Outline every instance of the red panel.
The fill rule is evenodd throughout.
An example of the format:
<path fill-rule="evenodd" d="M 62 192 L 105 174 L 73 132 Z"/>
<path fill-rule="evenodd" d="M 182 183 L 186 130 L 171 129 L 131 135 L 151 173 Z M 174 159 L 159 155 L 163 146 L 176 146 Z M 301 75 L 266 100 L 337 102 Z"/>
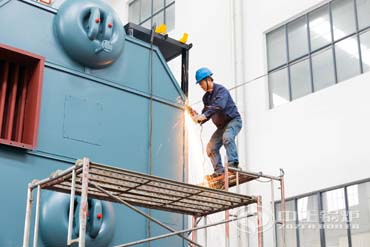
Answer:
<path fill-rule="evenodd" d="M 37 132 L 39 124 L 39 116 L 41 100 L 41 94 L 43 75 L 44 63 L 44 59 L 41 59 L 35 68 L 33 73 L 31 76 L 28 89 L 27 102 L 25 112 L 25 122 L 30 124 L 24 125 L 24 130 L 23 137 L 24 141 L 34 147 L 37 145 Z"/>
<path fill-rule="evenodd" d="M 17 93 L 19 74 L 19 65 L 15 65 L 15 68 L 13 74 L 12 72 L 11 84 L 10 89 L 11 89 L 9 97 L 8 112 L 6 120 L 6 126 L 5 139 L 10 140 L 11 140 L 12 136 L 13 126 L 14 121 L 15 109 L 17 97 Z"/>
<path fill-rule="evenodd" d="M 33 149 L 36 147 L 38 134 L 41 97 L 44 63 L 44 58 L 40 56 L 15 48 L 0 44 L 0 60 L 5 62 L 0 68 L 0 143 L 24 148 Z"/>
<path fill-rule="evenodd" d="M 24 118 L 26 99 L 27 92 L 28 80 L 29 80 L 28 69 L 25 69 L 23 77 L 20 99 L 18 106 L 17 122 L 16 131 L 16 136 L 15 140 L 18 142 L 21 142 L 23 133 Z"/>
<path fill-rule="evenodd" d="M 2 129 L 4 112 L 5 108 L 5 101 L 7 88 L 8 76 L 9 66 L 8 62 L 5 62 L 3 68 L 2 72 L 3 71 L 1 80 L 0 91 L 0 139 L 2 135 Z"/>
<path fill-rule="evenodd" d="M 12 141 L 3 139 L 0 139 L 0 144 L 3 144 L 10 145 L 22 148 L 31 149 L 35 148 L 31 145 L 19 142 Z"/>
<path fill-rule="evenodd" d="M 43 57 L 26 51 L 0 43 L 0 57 L 1 57 L 13 62 L 20 63 L 29 64 L 37 62 L 39 60 L 44 60 L 44 58 Z"/>

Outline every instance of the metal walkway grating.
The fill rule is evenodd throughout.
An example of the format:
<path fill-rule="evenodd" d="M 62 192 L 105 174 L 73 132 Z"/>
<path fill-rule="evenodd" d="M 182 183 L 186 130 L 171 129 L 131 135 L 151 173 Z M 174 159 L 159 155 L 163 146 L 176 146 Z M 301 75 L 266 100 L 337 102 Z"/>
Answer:
<path fill-rule="evenodd" d="M 118 168 L 89 162 L 89 183 L 95 184 L 123 200 L 133 205 L 154 209 L 197 216 L 197 217 L 211 214 L 251 204 L 257 202 L 257 198 L 252 196 L 247 196 L 184 183 Z M 72 168 L 67 171 L 55 173 L 53 177 L 47 179 L 46 183 L 41 183 L 41 188 L 70 194 L 72 182 Z M 114 198 L 102 192 L 93 186 L 88 186 L 88 197 L 115 202 L 118 202 Z M 76 172 L 76 194 L 81 194 L 82 184 L 82 163 L 77 163 L 74 168 Z"/>

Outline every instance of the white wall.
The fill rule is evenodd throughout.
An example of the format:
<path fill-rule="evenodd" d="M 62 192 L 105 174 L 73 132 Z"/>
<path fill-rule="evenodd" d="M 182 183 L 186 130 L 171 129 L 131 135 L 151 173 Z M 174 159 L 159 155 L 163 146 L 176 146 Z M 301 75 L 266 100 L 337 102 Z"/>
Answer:
<path fill-rule="evenodd" d="M 112 6 L 120 18 L 123 24 L 126 24 L 128 20 L 128 6 L 129 0 L 103 0 Z M 63 3 L 66 0 L 52 0 L 52 2 L 51 6 L 54 8 L 59 9 L 59 8 Z"/>
<path fill-rule="evenodd" d="M 268 96 L 266 79 L 262 79 L 246 87 L 247 97 L 247 144 L 245 148 L 247 156 L 247 163 L 250 170 L 274 174 L 278 173 L 278 168 L 284 168 L 286 175 L 286 191 L 288 197 L 370 177 L 370 157 L 368 149 L 370 138 L 369 126 L 370 122 L 370 98 L 367 93 L 370 89 L 370 74 L 366 73 L 323 90 L 270 110 L 268 108 Z M 244 9 L 245 16 L 246 62 L 246 81 L 266 72 L 265 32 L 323 3 L 322 1 L 304 0 L 306 1 L 282 0 L 278 1 L 264 0 L 256 1 L 248 0 Z M 250 188 L 251 193 L 259 193 L 260 187 L 253 184 Z M 271 231 L 265 235 L 266 246 L 270 246 Z M 270 198 L 267 191 L 261 195 L 266 199 Z"/>
<path fill-rule="evenodd" d="M 128 21 L 128 6 L 129 0 L 106 0 L 115 10 L 120 18 L 124 26 Z"/>

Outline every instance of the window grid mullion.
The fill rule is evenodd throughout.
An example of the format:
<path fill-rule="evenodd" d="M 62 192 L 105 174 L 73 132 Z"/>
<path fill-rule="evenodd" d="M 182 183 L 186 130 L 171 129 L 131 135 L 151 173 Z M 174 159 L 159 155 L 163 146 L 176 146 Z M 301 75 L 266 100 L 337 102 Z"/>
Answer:
<path fill-rule="evenodd" d="M 153 29 L 153 24 L 154 26 L 153 19 L 154 15 L 153 17 L 154 5 L 154 0 L 151 0 L 151 14 L 150 18 L 151 20 L 151 24 L 150 29 Z"/>
<path fill-rule="evenodd" d="M 141 13 L 140 16 L 139 20 L 139 25 L 141 25 L 146 22 L 146 21 L 151 20 L 151 26 L 153 25 L 152 20 L 153 22 L 153 17 L 157 15 L 162 12 L 164 12 L 164 18 L 165 24 L 167 24 L 166 17 L 166 10 L 170 7 L 175 4 L 175 1 L 172 2 L 166 6 L 162 8 L 161 8 L 155 12 L 152 11 L 154 11 L 153 8 L 153 3 L 152 5 L 152 9 L 151 13 L 152 12 L 151 16 L 150 16 L 143 20 L 141 20 Z M 162 24 L 161 22 L 160 24 Z M 140 2 L 141 4 L 141 1 Z"/>
<path fill-rule="evenodd" d="M 347 228 L 348 244 L 349 247 L 352 247 L 352 240 L 351 229 L 351 225 L 349 211 L 349 206 L 348 193 L 347 186 L 344 187 L 345 198 L 345 202 L 346 218 Z"/>
<path fill-rule="evenodd" d="M 341 38 L 335 41 L 334 32 L 333 0 L 327 3 L 329 14 L 330 29 L 331 35 L 331 39 L 328 44 L 314 50 L 312 48 L 311 39 L 311 35 L 309 19 L 309 14 L 313 12 L 314 10 L 307 13 L 305 15 L 307 26 L 307 31 L 308 47 L 309 51 L 308 54 L 299 57 L 291 60 L 290 56 L 289 45 L 289 32 L 288 23 L 284 24 L 285 33 L 285 37 L 286 53 L 287 59 L 286 63 L 280 65 L 275 68 L 268 70 L 268 74 L 274 72 L 278 71 L 282 69 L 287 68 L 288 75 L 288 79 L 289 101 L 293 101 L 293 85 L 291 71 L 291 65 L 304 59 L 309 58 L 311 90 L 311 94 L 315 92 L 314 74 L 313 59 L 313 54 L 320 51 L 324 50 L 330 47 L 332 48 L 332 54 L 334 70 L 334 76 L 335 84 L 339 84 L 338 65 L 336 50 L 338 49 L 336 46 L 338 43 L 352 36 L 356 35 L 359 56 L 360 72 L 361 74 L 364 73 L 363 58 L 361 47 L 361 40 L 360 33 L 366 31 L 370 30 L 370 26 L 365 27 L 360 30 L 359 21 L 358 4 L 357 0 L 353 0 L 354 14 L 356 29 L 356 31 Z M 269 108 L 273 108 L 271 103 Z M 166 22 L 166 15 L 165 20 Z"/>
<path fill-rule="evenodd" d="M 366 26 L 368 27 L 365 27 L 361 29 L 359 29 L 359 33 L 361 33 L 366 32 L 370 30 L 370 26 Z"/>
<path fill-rule="evenodd" d="M 314 88 L 313 73 L 312 56 L 311 47 L 311 41 L 310 32 L 309 17 L 308 12 L 306 15 L 307 31 L 308 46 L 309 52 L 309 63 L 310 67 L 311 85 L 311 91 L 312 93 L 316 90 Z"/>
<path fill-rule="evenodd" d="M 327 48 L 332 46 L 332 44 L 330 43 L 326 44 L 328 45 L 323 46 L 312 51 L 312 54 L 316 53 L 323 50 L 327 49 Z"/>
<path fill-rule="evenodd" d="M 358 16 L 357 5 L 357 0 L 353 0 L 355 15 L 355 21 L 356 27 L 357 39 L 359 54 L 360 71 L 361 75 L 364 71 L 363 69 L 362 56 L 361 45 L 360 41 L 359 24 Z"/>
<path fill-rule="evenodd" d="M 298 202 L 298 198 L 295 198 L 294 200 L 295 216 L 296 220 L 295 218 L 296 224 L 296 235 L 297 247 L 300 247 L 300 235 L 299 228 L 300 228 L 299 226 L 300 222 L 299 224 Z"/>
<path fill-rule="evenodd" d="M 141 26 L 141 21 L 142 17 L 141 14 L 142 4 L 142 0 L 136 0 L 139 1 L 139 22 Z"/>
<path fill-rule="evenodd" d="M 295 220 L 296 226 L 296 231 L 297 247 L 301 246 L 300 245 L 300 235 L 299 231 L 300 225 L 299 219 L 298 204 L 298 200 L 303 198 L 312 196 L 317 195 L 319 199 L 318 198 L 318 203 L 320 215 L 319 221 L 324 224 L 322 216 L 323 208 L 323 194 L 327 192 L 340 189 L 344 190 L 345 207 L 346 213 L 346 219 L 347 229 L 349 241 L 349 247 L 353 247 L 352 240 L 352 224 L 350 220 L 351 219 L 350 212 L 348 189 L 349 187 L 357 185 L 357 186 L 363 184 L 370 183 L 370 178 L 359 180 L 356 181 L 340 185 L 327 188 L 317 191 L 300 195 L 294 197 L 286 198 L 286 201 L 294 201 Z M 274 203 L 275 205 L 282 202 L 280 200 Z M 320 224 L 320 228 L 324 229 L 324 227 Z"/>
<path fill-rule="evenodd" d="M 331 38 L 331 43 L 333 55 L 334 71 L 335 77 L 335 81 L 336 85 L 338 83 L 338 79 L 337 68 L 335 48 L 334 41 L 334 34 L 333 19 L 332 8 L 332 4 L 333 3 L 329 2 L 329 14 L 330 20 Z"/>
<path fill-rule="evenodd" d="M 163 0 L 163 4 L 164 8 L 163 10 L 164 14 L 163 12 L 164 16 L 164 24 L 167 25 L 167 20 L 166 11 L 167 13 L 166 8 L 166 0 Z"/>
<path fill-rule="evenodd" d="M 325 231 L 324 226 L 323 215 L 322 213 L 324 212 L 323 207 L 322 192 L 318 192 L 317 194 L 318 200 L 318 207 L 319 217 L 320 233 L 320 237 L 321 247 L 325 247 L 326 246 Z"/>
<path fill-rule="evenodd" d="M 291 77 L 289 61 L 289 49 L 288 32 L 288 26 L 286 23 L 285 28 L 286 45 L 287 64 L 288 76 L 289 93 L 289 101 L 292 101 L 292 92 Z"/>

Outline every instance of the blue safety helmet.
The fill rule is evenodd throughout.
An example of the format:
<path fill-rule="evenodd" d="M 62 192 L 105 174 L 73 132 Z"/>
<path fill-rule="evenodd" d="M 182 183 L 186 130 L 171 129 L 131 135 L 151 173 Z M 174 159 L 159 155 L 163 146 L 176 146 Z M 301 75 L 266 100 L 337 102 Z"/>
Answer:
<path fill-rule="evenodd" d="M 196 71 L 195 79 L 196 77 L 196 84 L 197 84 L 204 79 L 213 75 L 213 74 L 208 68 L 204 67 L 199 69 Z"/>

